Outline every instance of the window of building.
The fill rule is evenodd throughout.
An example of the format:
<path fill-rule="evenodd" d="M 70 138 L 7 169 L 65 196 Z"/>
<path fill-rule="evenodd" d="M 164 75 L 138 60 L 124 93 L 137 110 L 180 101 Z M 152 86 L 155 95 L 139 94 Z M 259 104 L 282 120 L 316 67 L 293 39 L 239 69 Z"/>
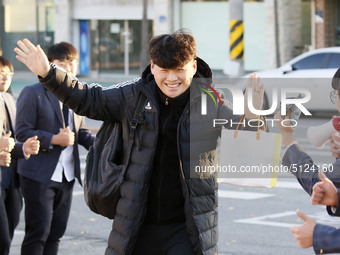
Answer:
<path fill-rule="evenodd" d="M 24 65 L 15 59 L 15 54 L 13 51 L 13 45 L 15 45 L 18 39 L 27 38 L 36 44 L 40 44 L 45 51 L 49 46 L 53 44 L 54 38 L 54 17 L 55 15 L 54 0 L 27 0 L 23 1 L 17 0 L 4 0 L 0 15 L 2 20 L 0 29 L 1 33 L 1 46 L 3 50 L 3 55 L 11 61 L 14 66 L 15 70 L 27 70 Z"/>
<path fill-rule="evenodd" d="M 91 50 L 91 70 L 97 70 L 101 73 L 109 73 L 116 72 L 121 73 L 124 69 L 125 61 L 124 57 L 125 49 L 125 20 L 91 20 L 91 26 L 90 39 L 93 46 Z M 129 68 L 131 73 L 138 73 L 139 71 L 141 50 L 141 20 L 127 20 L 129 35 Z M 152 24 L 152 20 L 148 21 L 150 36 L 151 38 Z"/>

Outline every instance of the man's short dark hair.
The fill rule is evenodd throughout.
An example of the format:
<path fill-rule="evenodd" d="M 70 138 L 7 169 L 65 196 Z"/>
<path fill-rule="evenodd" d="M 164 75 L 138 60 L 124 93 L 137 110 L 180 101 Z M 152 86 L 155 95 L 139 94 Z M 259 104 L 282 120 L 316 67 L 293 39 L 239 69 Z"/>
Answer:
<path fill-rule="evenodd" d="M 7 67 L 9 68 L 12 73 L 14 70 L 13 66 L 9 60 L 2 56 L 0 56 L 0 69 L 4 69 L 2 68 Z"/>
<path fill-rule="evenodd" d="M 197 57 L 197 48 L 195 39 L 192 34 L 181 30 L 171 34 L 165 34 L 153 37 L 149 43 L 149 55 L 154 64 L 160 67 L 165 68 L 173 69 L 174 68 L 180 67 L 186 64 Z"/>
<path fill-rule="evenodd" d="M 339 95 L 340 95 L 340 68 L 339 68 L 334 75 L 332 81 L 332 88 L 335 90 L 337 90 Z"/>
<path fill-rule="evenodd" d="M 48 50 L 47 55 L 49 61 L 51 62 L 54 60 L 64 60 L 62 59 L 70 60 L 74 60 L 74 59 L 78 60 L 79 56 L 77 49 L 71 44 L 66 42 L 61 42 L 51 46 Z"/>

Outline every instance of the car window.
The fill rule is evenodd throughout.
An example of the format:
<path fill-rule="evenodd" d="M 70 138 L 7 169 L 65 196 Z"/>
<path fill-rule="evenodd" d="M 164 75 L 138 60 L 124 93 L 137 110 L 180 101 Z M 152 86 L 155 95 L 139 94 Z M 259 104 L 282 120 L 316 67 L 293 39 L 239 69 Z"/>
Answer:
<path fill-rule="evenodd" d="M 340 66 L 340 53 L 330 53 L 330 57 L 329 64 L 328 62 L 327 68 L 339 68 Z"/>
<path fill-rule="evenodd" d="M 319 53 L 321 54 L 317 54 L 309 56 L 299 61 L 292 65 L 293 69 L 293 70 L 310 69 L 318 69 L 322 68 L 322 65 L 327 54 L 323 53 Z"/>

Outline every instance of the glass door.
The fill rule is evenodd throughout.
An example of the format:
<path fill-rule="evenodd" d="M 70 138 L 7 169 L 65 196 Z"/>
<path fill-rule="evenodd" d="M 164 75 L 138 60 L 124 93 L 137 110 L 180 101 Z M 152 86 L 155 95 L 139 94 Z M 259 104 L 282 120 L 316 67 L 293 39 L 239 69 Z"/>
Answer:
<path fill-rule="evenodd" d="M 91 52 L 91 70 L 97 70 L 101 73 L 118 73 L 122 74 L 126 71 L 125 62 L 128 61 L 128 69 L 130 74 L 138 74 L 139 72 L 141 48 L 141 20 L 130 20 L 126 21 L 122 20 L 100 20 L 96 21 L 91 21 L 91 45 L 93 46 Z M 152 27 L 152 21 L 149 21 L 149 30 L 151 35 Z M 128 60 L 125 55 L 126 48 L 128 51 Z M 125 46 L 126 37 L 128 40 L 128 47 Z M 128 28 L 126 31 L 126 22 Z"/>

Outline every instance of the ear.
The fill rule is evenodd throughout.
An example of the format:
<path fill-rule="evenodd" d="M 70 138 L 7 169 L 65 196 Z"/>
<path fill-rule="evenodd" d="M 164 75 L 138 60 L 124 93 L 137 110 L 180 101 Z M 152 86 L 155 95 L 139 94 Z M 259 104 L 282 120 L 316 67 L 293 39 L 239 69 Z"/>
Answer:
<path fill-rule="evenodd" d="M 154 68 L 155 66 L 152 60 L 151 59 L 150 64 L 151 73 L 154 74 Z"/>
<path fill-rule="evenodd" d="M 193 60 L 193 73 L 195 74 L 197 71 L 197 60 Z"/>

